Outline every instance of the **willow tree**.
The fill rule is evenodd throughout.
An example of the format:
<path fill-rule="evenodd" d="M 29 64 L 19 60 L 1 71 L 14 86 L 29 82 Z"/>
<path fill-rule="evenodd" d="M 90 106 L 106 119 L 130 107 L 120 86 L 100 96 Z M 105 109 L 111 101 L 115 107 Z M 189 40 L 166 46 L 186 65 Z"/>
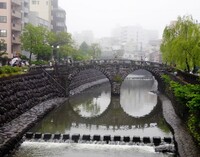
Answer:
<path fill-rule="evenodd" d="M 178 17 L 176 22 L 170 25 L 165 27 L 163 34 L 163 38 L 160 49 L 161 49 L 162 54 L 163 58 L 163 61 L 171 65 L 175 65 L 177 68 L 186 70 L 190 73 L 191 69 L 196 69 L 196 67 L 200 65 L 200 25 L 194 20 L 193 20 L 192 16 L 184 16 L 182 17 Z"/>

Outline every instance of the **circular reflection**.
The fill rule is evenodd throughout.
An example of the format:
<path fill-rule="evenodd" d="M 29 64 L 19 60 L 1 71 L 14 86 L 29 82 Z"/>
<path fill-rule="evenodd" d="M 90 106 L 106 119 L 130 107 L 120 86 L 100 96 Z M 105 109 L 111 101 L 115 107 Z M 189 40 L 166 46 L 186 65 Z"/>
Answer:
<path fill-rule="evenodd" d="M 102 85 L 88 90 L 83 92 L 83 93 L 70 97 L 69 101 L 74 111 L 78 113 L 80 116 L 85 117 L 94 117 L 102 114 L 106 109 L 109 105 L 111 100 L 111 91 L 109 83 L 107 83 Z"/>
<path fill-rule="evenodd" d="M 151 91 L 156 91 L 157 89 L 157 81 L 153 78 L 155 77 L 151 77 L 148 75 L 142 75 L 130 74 L 124 81 L 122 84 L 121 88 L 120 103 L 125 112 L 130 115 L 134 117 L 141 117 L 150 113 L 156 105 L 157 103 L 157 95 L 152 93 Z"/>

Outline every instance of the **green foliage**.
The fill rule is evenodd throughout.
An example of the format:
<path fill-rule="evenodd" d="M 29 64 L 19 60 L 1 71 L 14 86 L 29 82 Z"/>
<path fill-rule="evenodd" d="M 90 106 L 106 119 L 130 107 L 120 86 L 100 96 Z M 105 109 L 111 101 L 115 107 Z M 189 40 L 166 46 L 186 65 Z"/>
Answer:
<path fill-rule="evenodd" d="M 73 47 L 73 41 L 71 36 L 72 35 L 66 32 L 61 32 L 57 33 L 51 32 L 49 35 L 49 45 L 51 45 L 53 54 L 53 58 L 56 60 L 61 61 L 59 60 L 64 59 L 68 57 L 74 55 L 72 54 L 76 51 Z"/>
<path fill-rule="evenodd" d="M 98 44 L 96 43 L 92 43 L 94 44 L 89 45 L 85 42 L 83 42 L 80 46 L 78 51 L 78 55 L 77 58 L 81 58 L 82 60 L 95 59 L 99 58 L 101 54 L 101 50 Z"/>
<path fill-rule="evenodd" d="M 200 65 L 200 25 L 190 16 L 185 16 L 181 17 L 178 17 L 177 21 L 164 29 L 163 36 L 163 38 L 160 49 L 162 53 L 163 61 L 171 65 L 173 65 L 180 69 L 185 70 L 189 72 L 193 69 Z"/>
<path fill-rule="evenodd" d="M 198 141 L 198 142 L 200 146 L 200 130 L 199 132 L 200 128 L 200 124 L 199 115 L 198 116 L 194 114 L 191 114 L 188 120 L 188 126 L 192 134 L 197 141 Z"/>
<path fill-rule="evenodd" d="M 122 78 L 119 74 L 116 74 L 113 79 L 113 81 L 120 83 L 122 83 L 123 79 Z"/>
<path fill-rule="evenodd" d="M 9 59 L 8 58 L 7 56 L 4 56 L 8 54 L 6 52 L 7 48 L 5 42 L 5 40 L 4 39 L 0 39 L 0 61 L 4 66 L 5 62 Z"/>
<path fill-rule="evenodd" d="M 31 61 L 32 64 L 39 65 L 47 65 L 49 63 L 46 61 L 42 60 L 39 60 L 35 61 Z"/>
<path fill-rule="evenodd" d="M 0 77 L 4 77 L 14 75 L 23 73 L 23 68 L 19 67 L 6 66 L 2 66 L 1 68 L 0 66 Z"/>
<path fill-rule="evenodd" d="M 190 115 L 188 118 L 188 120 L 187 124 L 193 136 L 198 142 L 200 145 L 200 117 L 199 119 L 200 113 L 200 85 L 196 85 L 190 84 L 182 85 L 178 83 L 171 80 L 170 79 L 167 75 L 163 75 L 165 76 L 162 76 L 167 84 L 169 84 L 169 87 L 173 92 L 179 103 L 188 107 Z"/>
<path fill-rule="evenodd" d="M 161 77 L 163 78 L 165 83 L 169 85 L 171 80 L 171 78 L 167 75 L 162 75 Z"/>
<path fill-rule="evenodd" d="M 27 24 L 24 28 L 22 35 L 21 34 L 22 49 L 30 52 L 29 61 L 30 63 L 31 59 L 33 53 L 34 54 L 38 57 L 36 58 L 41 58 L 41 54 L 46 53 L 50 53 L 52 51 L 51 47 L 48 42 L 48 40 L 50 32 L 45 28 L 41 26 L 36 26 L 38 27 L 31 25 L 33 24 Z M 40 55 L 40 57 L 37 56 Z"/>
<path fill-rule="evenodd" d="M 99 58 L 101 54 L 101 50 L 99 46 L 99 44 L 95 43 L 94 42 L 91 46 L 91 54 L 89 55 L 91 55 L 93 59 L 95 59 Z"/>

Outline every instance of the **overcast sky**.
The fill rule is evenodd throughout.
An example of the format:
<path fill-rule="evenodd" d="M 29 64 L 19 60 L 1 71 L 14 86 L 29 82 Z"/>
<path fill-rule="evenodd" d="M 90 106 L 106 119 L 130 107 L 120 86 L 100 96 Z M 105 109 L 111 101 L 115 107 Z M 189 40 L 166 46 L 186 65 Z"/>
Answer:
<path fill-rule="evenodd" d="M 146 29 L 151 29 L 159 31 L 159 36 L 161 37 L 163 29 L 173 20 L 176 20 L 178 16 L 188 15 L 192 15 L 194 19 L 200 21 L 200 0 L 59 0 L 59 6 L 65 10 L 67 15 L 66 19 L 66 23 L 68 28 L 68 32 L 72 33 L 76 32 L 80 32 L 83 30 L 92 30 L 95 36 L 95 37 L 99 37 L 110 36 L 111 30 L 117 26 L 122 26 L 139 25 Z"/>

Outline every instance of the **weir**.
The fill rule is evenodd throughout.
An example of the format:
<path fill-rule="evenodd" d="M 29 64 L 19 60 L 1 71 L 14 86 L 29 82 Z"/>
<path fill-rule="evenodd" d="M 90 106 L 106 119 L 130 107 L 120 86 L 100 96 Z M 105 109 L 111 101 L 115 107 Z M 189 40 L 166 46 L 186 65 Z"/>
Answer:
<path fill-rule="evenodd" d="M 24 137 L 25 142 L 26 141 L 35 142 L 47 142 L 66 143 L 78 143 L 97 144 L 103 144 L 122 145 L 138 145 L 142 146 L 146 145 L 155 147 L 155 151 L 162 152 L 168 152 L 175 153 L 175 148 L 173 139 L 170 137 L 165 137 L 163 138 L 159 137 L 155 137 L 149 138 L 151 137 L 146 137 L 132 136 L 134 137 L 126 136 L 121 137 L 123 136 L 99 135 L 88 135 L 82 134 L 84 135 L 78 134 L 71 134 L 73 135 L 67 134 L 58 134 L 60 133 L 55 134 L 45 133 L 43 134 L 38 132 L 36 133 L 31 132 L 27 132 Z"/>

